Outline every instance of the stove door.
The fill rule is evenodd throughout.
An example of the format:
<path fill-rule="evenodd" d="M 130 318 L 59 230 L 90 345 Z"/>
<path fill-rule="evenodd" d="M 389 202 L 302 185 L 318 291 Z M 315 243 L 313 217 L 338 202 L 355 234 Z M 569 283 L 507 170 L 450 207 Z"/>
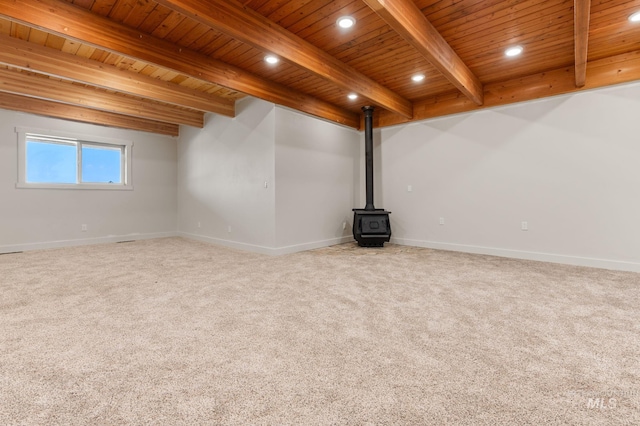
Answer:
<path fill-rule="evenodd" d="M 362 234 L 389 234 L 388 215 L 363 215 L 361 218 L 361 228 Z"/>

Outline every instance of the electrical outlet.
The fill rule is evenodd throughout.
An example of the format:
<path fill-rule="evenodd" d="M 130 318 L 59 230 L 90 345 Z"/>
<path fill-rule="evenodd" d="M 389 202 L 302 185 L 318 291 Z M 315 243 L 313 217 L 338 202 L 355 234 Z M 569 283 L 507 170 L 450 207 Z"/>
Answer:
<path fill-rule="evenodd" d="M 524 231 L 528 231 L 528 222 L 524 221 L 522 221 L 521 224 L 521 230 Z"/>
<path fill-rule="evenodd" d="M 347 226 L 346 220 L 344 223 L 343 221 L 342 228 L 344 231 L 346 228 L 346 224 Z"/>
<path fill-rule="evenodd" d="M 443 225 L 445 224 L 445 220 L 444 217 L 440 217 L 439 220 L 439 225 Z"/>
<path fill-rule="evenodd" d="M 200 221 L 198 221 L 197 224 L 197 228 L 201 228 L 202 226 Z"/>
<path fill-rule="evenodd" d="M 228 233 L 231 233 L 232 231 L 232 229 L 230 225 L 228 227 Z"/>
<path fill-rule="evenodd" d="M 412 192 L 412 185 L 408 185 L 407 188 L 407 192 Z"/>
<path fill-rule="evenodd" d="M 82 232 L 86 232 L 88 228 L 86 224 L 82 224 L 81 226 L 81 230 Z"/>

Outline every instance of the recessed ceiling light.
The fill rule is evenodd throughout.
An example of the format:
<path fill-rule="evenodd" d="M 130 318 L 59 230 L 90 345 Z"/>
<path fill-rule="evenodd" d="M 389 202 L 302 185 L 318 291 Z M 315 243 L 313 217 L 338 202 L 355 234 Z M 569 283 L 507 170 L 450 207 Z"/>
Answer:
<path fill-rule="evenodd" d="M 267 63 L 271 64 L 275 64 L 279 62 L 279 60 L 276 56 L 272 55 L 267 55 L 264 59 Z"/>
<path fill-rule="evenodd" d="M 411 79 L 415 82 L 420 82 L 424 80 L 425 79 L 425 75 L 423 74 L 416 74 L 411 77 Z"/>
<path fill-rule="evenodd" d="M 350 16 L 342 16 L 336 21 L 338 26 L 342 28 L 350 28 L 355 25 L 356 19 Z"/>
<path fill-rule="evenodd" d="M 354 93 L 352 93 L 348 95 L 348 98 L 352 100 L 354 100 L 358 98 L 358 95 Z"/>
<path fill-rule="evenodd" d="M 523 47 L 521 46 L 514 46 L 507 48 L 505 51 L 505 55 L 511 57 L 517 56 L 522 53 L 523 49 Z"/>
<path fill-rule="evenodd" d="M 634 22 L 640 22 L 640 12 L 636 12 L 629 16 L 629 21 Z"/>

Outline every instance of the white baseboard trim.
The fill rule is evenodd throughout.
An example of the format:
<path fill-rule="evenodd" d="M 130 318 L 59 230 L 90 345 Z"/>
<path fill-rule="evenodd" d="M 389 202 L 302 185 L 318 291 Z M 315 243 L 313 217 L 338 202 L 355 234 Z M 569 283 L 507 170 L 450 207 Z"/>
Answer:
<path fill-rule="evenodd" d="M 350 242 L 354 240 L 353 236 L 349 235 L 349 236 L 338 237 L 330 239 L 301 244 L 286 246 L 273 249 L 273 255 L 281 255 L 288 254 L 331 246 Z"/>
<path fill-rule="evenodd" d="M 525 251 L 477 246 L 410 239 L 402 238 L 392 238 L 391 243 L 403 245 L 469 253 L 491 255 L 495 256 L 538 261 L 573 265 L 615 270 L 635 272 L 640 272 L 640 263 L 615 260 L 592 258 L 557 254 Z"/>
<path fill-rule="evenodd" d="M 223 246 L 246 251 L 275 256 L 294 253 L 303 251 L 335 245 L 348 242 L 353 240 L 352 236 L 347 236 L 312 242 L 275 248 L 239 242 L 184 232 L 178 232 L 178 236 L 212 244 Z"/>
<path fill-rule="evenodd" d="M 185 238 L 212 244 L 236 249 L 240 250 L 269 255 L 272 249 L 268 247 L 244 243 L 212 237 L 179 231 L 178 236 Z"/>
<path fill-rule="evenodd" d="M 59 248 L 68 247 L 90 245 L 110 243 L 114 243 L 133 240 L 144 240 L 149 239 L 173 237 L 177 236 L 177 232 L 162 232 L 158 233 L 148 233 L 144 234 L 136 233 L 120 235 L 112 235 L 101 237 L 83 239 L 63 240 L 7 245 L 0 246 L 0 253 L 8 253 Z"/>
<path fill-rule="evenodd" d="M 124 241 L 174 237 L 178 236 L 227 247 L 274 256 L 283 255 L 346 243 L 353 241 L 352 235 L 323 240 L 275 248 L 244 243 L 205 236 L 183 232 L 161 232 L 159 233 L 112 235 L 86 239 L 64 240 L 8 245 L 0 246 L 0 253 L 8 253 L 108 243 L 115 243 Z M 602 259 L 507 249 L 459 244 L 401 238 L 392 238 L 390 242 L 394 244 L 479 254 L 564 264 L 634 272 L 640 272 L 640 263 L 606 259 Z"/>

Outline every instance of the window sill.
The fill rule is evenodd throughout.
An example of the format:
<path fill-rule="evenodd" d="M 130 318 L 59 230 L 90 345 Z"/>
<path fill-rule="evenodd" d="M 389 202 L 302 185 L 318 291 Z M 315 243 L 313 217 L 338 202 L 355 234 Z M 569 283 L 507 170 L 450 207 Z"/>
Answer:
<path fill-rule="evenodd" d="M 56 184 L 36 183 L 32 184 L 28 183 L 16 183 L 16 189 L 51 189 L 74 190 L 103 190 L 130 191 L 134 189 L 133 185 L 104 184 Z"/>

